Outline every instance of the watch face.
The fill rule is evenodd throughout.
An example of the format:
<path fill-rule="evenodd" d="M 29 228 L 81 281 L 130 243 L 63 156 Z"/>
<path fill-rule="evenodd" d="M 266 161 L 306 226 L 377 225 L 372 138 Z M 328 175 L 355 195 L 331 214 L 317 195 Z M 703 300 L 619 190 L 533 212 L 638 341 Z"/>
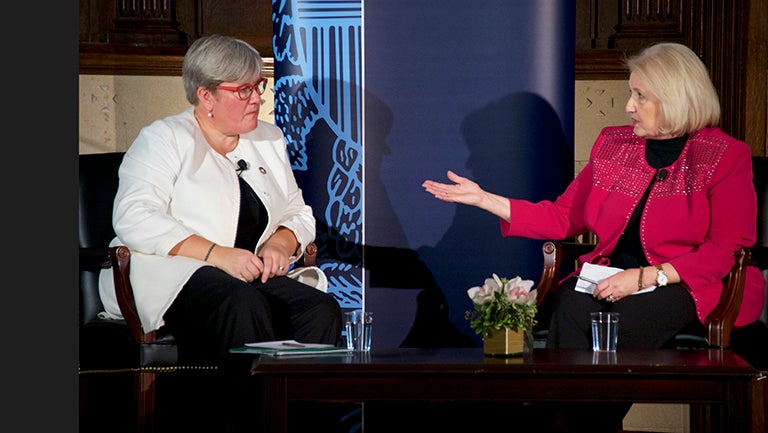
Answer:
<path fill-rule="evenodd" d="M 668 279 L 666 275 L 662 273 L 659 273 L 657 276 L 657 285 L 659 286 L 663 286 L 667 285 Z"/>

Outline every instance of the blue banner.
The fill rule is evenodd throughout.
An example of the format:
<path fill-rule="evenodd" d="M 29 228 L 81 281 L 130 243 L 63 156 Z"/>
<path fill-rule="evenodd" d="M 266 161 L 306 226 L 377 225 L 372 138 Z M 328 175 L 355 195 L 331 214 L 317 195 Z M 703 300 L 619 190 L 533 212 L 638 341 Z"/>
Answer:
<path fill-rule="evenodd" d="M 463 316 L 472 305 L 465 292 L 493 274 L 538 280 L 541 270 L 541 241 L 501 237 L 498 218 L 475 208 L 440 202 L 424 192 L 420 184 L 426 179 L 444 180 L 448 169 L 473 179 L 490 192 L 530 200 L 555 199 L 573 175 L 574 0 L 484 0 L 479 2 L 462 0 L 312 1 L 273 1 L 275 41 L 275 120 L 286 133 L 297 178 L 318 221 L 319 265 L 329 274 L 330 290 L 344 308 L 364 308 L 375 313 L 374 347 L 455 347 L 479 345 L 481 341 Z"/>
<path fill-rule="evenodd" d="M 329 292 L 334 294 L 343 309 L 360 308 L 363 303 L 362 253 L 363 237 L 363 192 L 362 95 L 362 1 L 274 1 L 273 5 L 273 17 L 275 68 L 275 122 L 285 133 L 294 170 L 306 201 L 314 210 L 317 223 L 318 264 L 329 277 Z"/>

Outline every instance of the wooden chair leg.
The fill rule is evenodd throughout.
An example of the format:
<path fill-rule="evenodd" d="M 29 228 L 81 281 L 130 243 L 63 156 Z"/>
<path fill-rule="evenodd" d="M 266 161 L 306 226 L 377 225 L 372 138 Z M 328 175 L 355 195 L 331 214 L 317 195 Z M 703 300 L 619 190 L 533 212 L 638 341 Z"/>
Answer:
<path fill-rule="evenodd" d="M 155 372 L 141 371 L 135 375 L 134 382 L 135 390 L 135 409 L 136 431 L 140 433 L 153 433 L 155 429 Z"/>

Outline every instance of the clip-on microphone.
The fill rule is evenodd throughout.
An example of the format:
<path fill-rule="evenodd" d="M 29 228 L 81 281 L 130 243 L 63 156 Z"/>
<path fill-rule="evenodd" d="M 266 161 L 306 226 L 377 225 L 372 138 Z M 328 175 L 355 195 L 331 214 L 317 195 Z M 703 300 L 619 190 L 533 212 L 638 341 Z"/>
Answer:
<path fill-rule="evenodd" d="M 238 176 L 241 175 L 242 172 L 248 169 L 248 163 L 243 159 L 241 159 L 237 161 L 237 166 L 238 168 L 236 170 L 238 174 Z"/>

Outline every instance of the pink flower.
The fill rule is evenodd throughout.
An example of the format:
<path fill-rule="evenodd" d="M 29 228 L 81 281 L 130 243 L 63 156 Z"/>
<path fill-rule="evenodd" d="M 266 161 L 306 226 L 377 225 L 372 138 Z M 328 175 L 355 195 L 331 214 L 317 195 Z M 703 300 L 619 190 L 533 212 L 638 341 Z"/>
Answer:
<path fill-rule="evenodd" d="M 508 281 L 504 285 L 504 292 L 507 296 L 507 298 L 511 303 L 522 304 L 534 304 L 536 301 L 536 290 L 531 290 L 534 283 L 532 280 L 523 280 L 518 276 L 513 279 Z"/>

